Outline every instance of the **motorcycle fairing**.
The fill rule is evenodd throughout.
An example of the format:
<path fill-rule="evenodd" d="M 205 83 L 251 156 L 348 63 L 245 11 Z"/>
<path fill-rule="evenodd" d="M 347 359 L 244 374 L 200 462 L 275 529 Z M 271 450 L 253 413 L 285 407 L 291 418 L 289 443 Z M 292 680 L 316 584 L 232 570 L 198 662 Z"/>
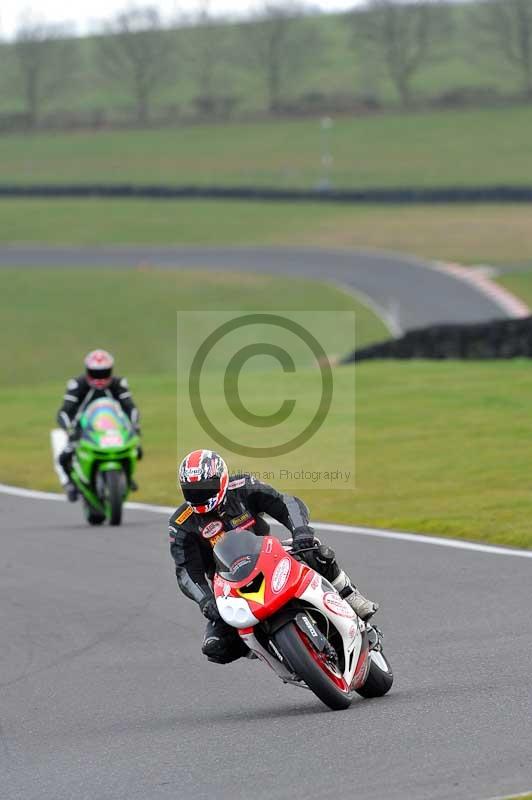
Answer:
<path fill-rule="evenodd" d="M 248 605 L 253 616 L 259 621 L 264 620 L 272 616 L 285 605 L 289 600 L 300 596 L 315 574 L 308 566 L 297 561 L 288 554 L 279 540 L 271 536 L 264 536 L 262 540 L 262 546 L 252 570 L 241 581 L 229 580 L 229 572 L 224 572 L 224 579 L 217 573 L 214 578 L 213 587 L 220 614 L 225 621 L 236 627 L 247 627 L 243 624 L 235 626 L 234 622 L 226 618 L 226 612 L 237 597 Z M 272 580 L 268 580 L 266 576 L 273 576 L 278 565 L 288 560 L 290 565 L 288 572 L 276 592 Z M 254 534 L 235 532 L 226 532 L 224 538 L 234 536 L 252 536 L 256 539 Z M 215 555 L 219 544 L 215 548 Z"/>
<path fill-rule="evenodd" d="M 340 597 L 331 584 L 307 565 L 298 561 L 288 554 L 279 540 L 271 536 L 263 538 L 260 551 L 252 569 L 242 581 L 233 581 L 215 574 L 213 587 L 218 609 L 225 622 L 239 629 L 242 638 L 253 652 L 275 670 L 283 680 L 294 679 L 292 672 L 259 642 L 253 629 L 256 624 L 271 618 L 292 600 L 298 599 L 309 605 L 310 614 L 321 614 L 338 632 L 342 641 L 344 671 L 336 670 L 338 679 L 348 687 L 357 689 L 365 681 L 369 666 L 367 637 L 364 623 L 356 615 L 349 605 Z M 314 639 L 304 623 L 298 626 L 316 652 L 321 652 L 319 645 L 321 634 Z M 240 536 L 239 532 L 229 532 L 224 536 Z M 277 585 L 273 586 L 276 573 L 278 577 Z M 254 535 L 243 532 L 243 536 Z"/>
<path fill-rule="evenodd" d="M 130 421 L 116 402 L 107 398 L 100 398 L 89 404 L 80 418 L 81 437 L 76 445 L 73 463 L 72 480 L 83 495 L 93 508 L 107 515 L 107 510 L 100 499 L 97 479 L 99 474 L 106 471 L 123 470 L 126 478 L 126 490 L 135 469 L 139 439 L 132 427 Z"/>

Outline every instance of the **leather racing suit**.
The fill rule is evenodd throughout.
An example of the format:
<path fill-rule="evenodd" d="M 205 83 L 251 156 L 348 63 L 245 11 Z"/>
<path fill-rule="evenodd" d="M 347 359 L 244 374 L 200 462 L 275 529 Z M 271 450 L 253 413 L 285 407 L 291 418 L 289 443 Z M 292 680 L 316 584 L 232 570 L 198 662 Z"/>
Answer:
<path fill-rule="evenodd" d="M 269 485 L 243 474 L 230 477 L 226 495 L 222 504 L 212 512 L 197 515 L 187 503 L 183 503 L 171 516 L 169 522 L 170 548 L 175 564 L 177 581 L 183 593 L 202 607 L 214 598 L 210 583 L 214 575 L 215 567 L 213 548 L 224 532 L 238 528 L 250 530 L 258 535 L 268 535 L 269 527 L 262 515 L 268 514 L 282 524 L 293 534 L 300 528 L 308 528 L 309 514 L 307 507 L 299 498 L 279 492 Z M 219 663 L 228 663 L 246 654 L 248 650 L 236 631 L 220 618 L 208 621 L 202 651 L 212 661 Z M 340 573 L 333 551 L 328 548 L 320 548 L 328 553 L 330 557 L 311 565 L 330 581 Z"/>
<path fill-rule="evenodd" d="M 136 431 L 140 434 L 139 423 L 139 412 L 133 400 L 126 378 L 116 376 L 112 377 L 108 386 L 102 389 L 90 386 L 85 374 L 78 377 L 70 379 L 67 383 L 62 405 L 57 414 L 57 423 L 72 436 L 77 421 L 88 404 L 94 400 L 104 397 L 108 397 L 117 401 L 130 420 Z M 71 440 L 59 457 L 59 463 L 69 478 L 71 473 L 74 448 Z"/>

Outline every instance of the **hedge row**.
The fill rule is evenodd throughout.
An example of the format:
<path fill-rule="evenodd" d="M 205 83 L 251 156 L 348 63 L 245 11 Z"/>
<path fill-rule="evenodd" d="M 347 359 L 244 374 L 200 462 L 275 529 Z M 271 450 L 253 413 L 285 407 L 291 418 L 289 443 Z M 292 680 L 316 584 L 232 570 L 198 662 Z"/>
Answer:
<path fill-rule="evenodd" d="M 532 357 L 532 316 L 523 319 L 497 320 L 484 323 L 435 325 L 410 331 L 400 338 L 368 346 L 355 351 L 344 359 L 342 364 L 374 359 L 506 359 L 520 357 Z"/>
<path fill-rule="evenodd" d="M 446 203 L 532 203 L 532 186 L 493 186 L 479 187 L 417 188 L 413 187 L 351 190 L 334 190 L 326 188 L 319 188 L 312 190 L 283 189 L 256 187 L 133 185 L 129 184 L 103 185 L 99 184 L 45 185 L 0 185 L 0 197 L 63 197 L 82 198 L 86 197 L 168 199 L 188 198 L 271 201 L 320 201 L 338 203 L 383 203 L 408 204 L 425 203 L 429 204 Z"/>

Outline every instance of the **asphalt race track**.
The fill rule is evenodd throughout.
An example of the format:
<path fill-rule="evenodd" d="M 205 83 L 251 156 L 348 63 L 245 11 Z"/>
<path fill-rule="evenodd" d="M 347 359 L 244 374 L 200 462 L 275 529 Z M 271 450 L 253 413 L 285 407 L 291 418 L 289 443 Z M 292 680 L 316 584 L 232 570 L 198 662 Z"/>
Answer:
<path fill-rule="evenodd" d="M 347 712 L 330 712 L 308 692 L 284 685 L 260 663 L 245 660 L 223 667 L 209 664 L 199 651 L 204 621 L 195 605 L 179 594 L 168 549 L 165 515 L 127 510 L 123 528 L 87 528 L 76 505 L 0 494 L 0 798 L 10 800 L 274 800 L 349 798 L 360 800 L 480 800 L 532 789 L 532 559 L 335 532 L 320 536 L 336 548 L 343 565 L 369 595 L 382 602 L 378 620 L 385 633 L 385 647 L 395 672 L 395 684 L 388 697 L 371 701 L 357 699 Z M 495 302 L 468 285 L 407 258 L 376 253 L 277 249 L 121 248 L 53 248 L 13 246 L 0 248 L 0 266 L 95 266 L 229 269 L 297 275 L 339 282 L 364 293 L 383 311 L 398 316 L 401 329 L 442 321 L 472 321 L 507 316 Z"/>
<path fill-rule="evenodd" d="M 397 680 L 389 696 L 378 700 L 356 700 L 347 712 L 330 712 L 308 692 L 284 685 L 259 662 L 243 661 L 223 667 L 209 664 L 200 653 L 203 619 L 194 604 L 178 593 L 167 544 L 165 515 L 128 510 L 122 529 L 85 527 L 78 505 L 0 495 L 2 525 L 0 559 L 0 795 L 7 800 L 268 800 L 352 798 L 359 800 L 480 800 L 532 788 L 532 674 L 531 559 L 339 533 L 321 534 L 335 546 L 345 567 L 383 607 L 378 615 Z"/>
<path fill-rule="evenodd" d="M 432 269 L 413 257 L 377 252 L 284 248 L 224 248 L 176 247 L 55 247 L 11 245 L 0 247 L 0 266 L 83 267 L 109 266 L 127 268 L 143 265 L 165 268 L 204 268 L 212 270 L 234 270 L 288 275 L 336 282 L 362 293 L 379 309 L 382 317 L 391 317 L 396 332 L 439 322 L 474 322 L 506 317 L 507 313 L 497 302 L 470 285 L 448 274 Z"/>

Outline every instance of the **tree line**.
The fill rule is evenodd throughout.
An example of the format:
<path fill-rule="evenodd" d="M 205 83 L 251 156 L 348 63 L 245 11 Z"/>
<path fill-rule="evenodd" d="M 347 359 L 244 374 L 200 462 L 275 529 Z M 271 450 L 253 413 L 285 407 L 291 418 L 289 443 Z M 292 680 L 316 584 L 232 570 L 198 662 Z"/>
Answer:
<path fill-rule="evenodd" d="M 27 125 L 36 128 L 47 105 L 67 90 L 75 75 L 87 69 L 86 59 L 91 61 L 91 74 L 97 74 L 106 85 L 115 87 L 128 97 L 135 120 L 143 126 L 153 119 L 157 95 L 174 80 L 185 65 L 195 86 L 197 111 L 204 116 L 227 116 L 236 101 L 219 77 L 222 64 L 238 65 L 262 82 L 269 112 L 276 113 L 285 107 L 288 85 L 327 58 L 327 45 L 320 22 L 322 17 L 296 2 L 265 2 L 253 17 L 243 22 L 230 24 L 212 16 L 207 0 L 195 20 L 176 26 L 165 25 L 155 7 L 133 6 L 108 19 L 90 40 L 83 59 L 78 39 L 66 28 L 42 24 L 29 17 L 22 20 L 12 43 L 2 43 L 0 93 L 8 84 L 11 97 L 16 90 Z M 344 33 L 345 51 L 369 72 L 377 70 L 385 73 L 402 107 L 408 109 L 415 103 L 413 81 L 433 64 L 447 57 L 456 31 L 456 7 L 445 0 L 368 0 L 367 4 L 337 17 Z M 489 52 L 493 66 L 506 68 L 525 98 L 532 98 L 532 0 L 475 0 L 460 11 L 467 25 L 471 60 Z"/>

